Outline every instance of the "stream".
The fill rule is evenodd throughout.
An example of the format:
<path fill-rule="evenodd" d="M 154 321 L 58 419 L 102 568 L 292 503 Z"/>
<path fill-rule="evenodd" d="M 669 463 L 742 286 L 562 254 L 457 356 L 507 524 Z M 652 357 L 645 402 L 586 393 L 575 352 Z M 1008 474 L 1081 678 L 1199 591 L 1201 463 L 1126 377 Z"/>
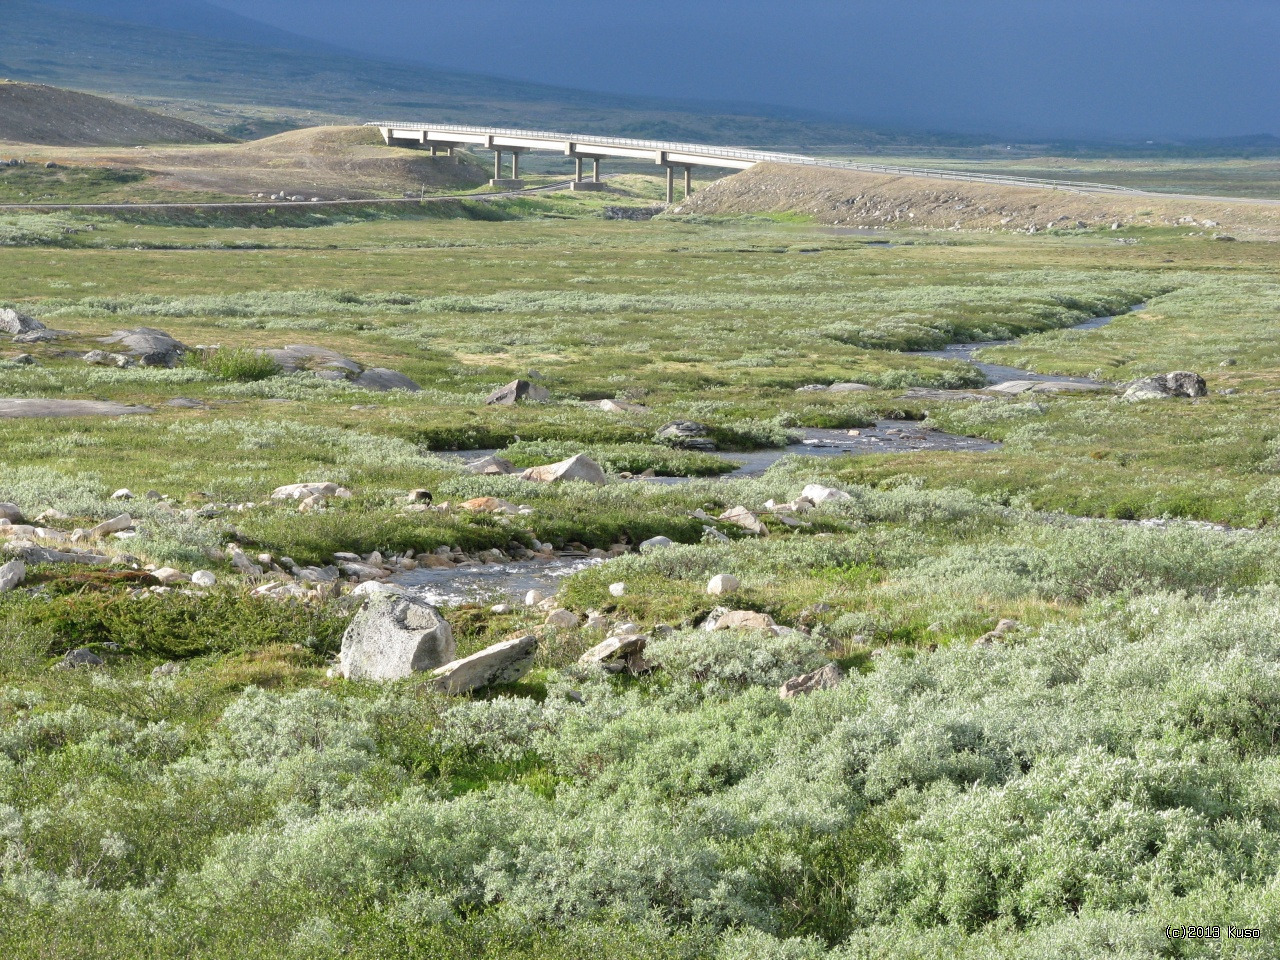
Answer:
<path fill-rule="evenodd" d="M 999 443 L 932 430 L 915 421 L 881 420 L 870 427 L 853 430 L 829 429 L 806 429 L 802 440 L 780 449 L 721 455 L 739 466 L 716 480 L 759 476 L 784 456 L 829 457 L 851 455 L 931 451 L 978 452 L 998 449 Z M 533 588 L 552 596 L 565 578 L 604 561 L 578 556 L 494 564 L 473 563 L 445 569 L 421 569 L 398 575 L 391 582 L 407 588 L 430 603 L 440 606 L 480 601 L 518 598 Z M 950 345 L 941 350 L 912 352 L 916 355 L 970 363 L 983 373 L 990 385 L 1012 380 L 1070 383 L 1086 387 L 1105 386 L 1094 379 L 1053 376 L 976 360 L 976 353 L 982 349 L 1016 343 L 1017 339 Z M 1066 329 L 1085 331 L 1101 328 L 1116 317 L 1098 317 Z M 667 485 L 690 483 L 689 477 L 657 477 L 630 481 Z M 463 462 L 472 462 L 502 451 L 480 450 L 460 453 Z M 1127 312 L 1141 311 L 1147 305 L 1140 303 Z"/>

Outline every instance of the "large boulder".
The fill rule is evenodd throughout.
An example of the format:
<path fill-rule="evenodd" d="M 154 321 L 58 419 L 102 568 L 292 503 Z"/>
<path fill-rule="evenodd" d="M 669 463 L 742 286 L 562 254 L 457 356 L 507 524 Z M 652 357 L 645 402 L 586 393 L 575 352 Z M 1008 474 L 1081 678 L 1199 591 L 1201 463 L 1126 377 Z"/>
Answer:
<path fill-rule="evenodd" d="M 416 672 L 432 670 L 455 659 L 456 648 L 451 627 L 437 608 L 416 598 L 387 593 L 379 593 L 370 597 L 352 620 L 344 634 L 339 656 L 340 672 L 346 679 L 391 680 L 407 677 Z"/>
<path fill-rule="evenodd" d="M 777 625 L 770 615 L 762 612 L 741 610 L 733 610 L 722 614 L 704 625 L 707 630 L 747 630 L 767 632 L 772 632 Z"/>
<path fill-rule="evenodd" d="M 496 455 L 490 455 L 467 464 L 464 469 L 470 473 L 480 475 L 508 475 L 518 471 L 510 461 Z"/>
<path fill-rule="evenodd" d="M 1194 398 L 1207 396 L 1207 385 L 1203 377 L 1191 371 L 1176 371 L 1143 379 L 1130 384 L 1123 396 L 1125 400 L 1159 399 L 1169 397 L 1179 397 Z"/>
<path fill-rule="evenodd" d="M 807 500 L 815 504 L 851 499 L 850 495 L 844 491 L 819 484 L 809 484 L 804 487 L 800 495 L 801 499 Z"/>
<path fill-rule="evenodd" d="M 551 464 L 527 469 L 521 475 L 522 479 L 539 482 L 554 482 L 575 480 L 598 485 L 606 484 L 606 478 L 601 466 L 581 453 L 566 460 Z"/>
<path fill-rule="evenodd" d="M 5 520 L 15 524 L 23 522 L 23 515 L 21 510 L 16 504 L 8 502 L 0 502 L 0 520 Z"/>
<path fill-rule="evenodd" d="M 539 402 L 548 402 L 551 398 L 551 394 L 546 388 L 523 379 L 517 379 L 499 388 L 490 394 L 484 402 L 488 405 L 513 405 L 520 401 Z"/>
<path fill-rule="evenodd" d="M 20 559 L 15 559 L 0 566 L 0 594 L 9 591 L 24 582 L 26 574 L 26 564 Z"/>
<path fill-rule="evenodd" d="M 34 318 L 11 309 L 0 309 L 0 331 L 15 337 L 21 335 L 39 331 L 46 329 L 42 323 Z"/>
<path fill-rule="evenodd" d="M 141 327 L 135 330 L 125 331 L 116 331 L 107 337 L 100 338 L 99 342 L 119 345 L 143 366 L 162 367 L 170 368 L 175 367 L 189 348 L 164 331 L 154 328 Z"/>
<path fill-rule="evenodd" d="M 844 679 L 844 673 L 836 663 L 829 663 L 818 670 L 786 680 L 779 690 L 779 696 L 783 701 L 818 691 L 836 688 Z"/>
<path fill-rule="evenodd" d="M 655 436 L 658 441 L 677 448 L 710 452 L 717 450 L 715 444 L 710 437 L 710 428 L 706 425 L 695 421 L 677 420 L 660 427 Z"/>
<path fill-rule="evenodd" d="M 257 352 L 275 361 L 283 373 L 287 374 L 302 371 L 337 371 L 341 377 L 360 375 L 363 371 L 362 366 L 349 358 L 331 349 L 314 345 L 294 344 L 279 348 L 262 349 Z"/>
<path fill-rule="evenodd" d="M 495 644 L 465 658 L 453 661 L 435 670 L 432 675 L 436 687 L 447 694 L 463 694 L 496 684 L 514 683 L 524 676 L 532 666 L 537 646 L 537 636 L 527 635 Z"/>

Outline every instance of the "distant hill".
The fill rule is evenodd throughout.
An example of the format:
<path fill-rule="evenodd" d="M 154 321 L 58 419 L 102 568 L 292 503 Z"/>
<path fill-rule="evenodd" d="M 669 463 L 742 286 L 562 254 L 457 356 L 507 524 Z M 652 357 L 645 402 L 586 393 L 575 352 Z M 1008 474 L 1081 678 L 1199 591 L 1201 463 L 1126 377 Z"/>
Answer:
<path fill-rule="evenodd" d="M 888 136 L 850 125 L 757 108 L 618 96 L 441 70 L 347 53 L 231 14 L 196 0 L 167 0 L 162 4 L 101 0 L 1 0 L 0 5 L 0 76 L 128 97 L 228 132 L 278 131 L 282 117 L 299 127 L 328 122 L 423 118 L 513 126 L 551 128 L 802 149 L 822 145 L 844 145 L 863 151 L 882 147 L 908 149 L 929 138 Z M 941 137 L 938 143 L 978 142 Z"/>
<path fill-rule="evenodd" d="M 120 104 L 105 98 L 44 85 L 0 81 L 0 141 L 57 146 L 124 146 L 158 144 L 203 144 L 232 142 L 231 138 L 196 124 Z"/>

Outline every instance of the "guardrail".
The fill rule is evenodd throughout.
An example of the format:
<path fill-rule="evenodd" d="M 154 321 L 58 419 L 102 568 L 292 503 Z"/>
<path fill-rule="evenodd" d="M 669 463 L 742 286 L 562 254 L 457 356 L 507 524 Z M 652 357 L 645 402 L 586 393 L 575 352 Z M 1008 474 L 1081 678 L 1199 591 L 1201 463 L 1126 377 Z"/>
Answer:
<path fill-rule="evenodd" d="M 731 147 L 529 130 L 452 124 L 433 124 L 394 122 L 369 122 L 366 126 L 404 130 L 416 129 L 470 134 L 507 136 L 563 142 L 569 141 L 586 146 L 592 144 L 694 154 L 712 159 L 719 158 L 756 162 L 768 162 L 905 176 L 1020 186 L 1033 186 L 1080 192 L 1097 192 L 1132 194 L 1146 192 L 1109 184 L 1026 177 L 999 174 L 980 174 L 920 167 L 899 166 L 825 159 L 800 155 Z"/>

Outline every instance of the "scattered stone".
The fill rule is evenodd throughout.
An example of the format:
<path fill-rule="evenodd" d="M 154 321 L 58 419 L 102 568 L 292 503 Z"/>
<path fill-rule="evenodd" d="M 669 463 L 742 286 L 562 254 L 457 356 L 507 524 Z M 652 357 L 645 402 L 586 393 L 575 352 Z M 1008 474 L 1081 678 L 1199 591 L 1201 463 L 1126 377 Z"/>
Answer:
<path fill-rule="evenodd" d="M 67 652 L 57 666 L 65 669 L 88 668 L 101 666 L 105 663 L 100 657 L 85 648 L 77 648 Z"/>
<path fill-rule="evenodd" d="M 538 639 L 530 634 L 495 644 L 465 658 L 453 661 L 433 671 L 434 684 L 441 691 L 454 695 L 463 694 L 492 685 L 514 683 L 526 674 L 533 664 Z"/>
<path fill-rule="evenodd" d="M 624 582 L 617 582 L 610 585 L 608 589 L 610 594 L 614 597 L 623 597 L 626 593 L 626 586 Z"/>
<path fill-rule="evenodd" d="M 543 602 L 546 598 L 542 591 L 534 589 L 528 591 L 524 598 L 524 604 L 528 607 L 533 607 Z"/>
<path fill-rule="evenodd" d="M 242 573 L 251 576 L 262 576 L 263 568 L 254 563 L 247 556 L 240 548 L 232 544 L 227 547 L 226 554 L 227 560 L 233 568 Z"/>
<path fill-rule="evenodd" d="M 163 567 L 154 571 L 152 575 L 164 585 L 170 585 L 181 582 L 187 582 L 190 578 L 183 572 L 174 568 L 168 567 Z"/>
<path fill-rule="evenodd" d="M 208 409 L 208 404 L 203 401 L 192 398 L 174 398 L 166 403 L 167 406 L 186 409 Z"/>
<path fill-rule="evenodd" d="M 456 647 L 450 626 L 436 607 L 411 597 L 380 593 L 369 598 L 352 620 L 344 634 L 339 659 L 341 675 L 347 679 L 389 680 L 403 678 L 420 671 L 430 670 L 450 662 L 455 657 Z"/>
<path fill-rule="evenodd" d="M 875 388 L 865 384 L 853 382 L 835 383 L 826 388 L 827 392 L 837 393 L 858 392 L 869 392 L 874 390 Z"/>
<path fill-rule="evenodd" d="M 465 469 L 472 474 L 483 475 L 507 475 L 517 472 L 517 468 L 507 460 L 496 455 L 490 455 L 466 465 Z"/>
<path fill-rule="evenodd" d="M 129 500 L 134 499 L 134 496 L 128 488 L 121 488 L 111 494 L 111 499 L 116 500 Z"/>
<path fill-rule="evenodd" d="M 406 498 L 409 503 L 431 503 L 433 499 L 432 491 L 422 488 L 410 490 Z"/>
<path fill-rule="evenodd" d="M 648 408 L 640 404 L 622 400 L 614 399 L 605 399 L 593 404 L 599 409 L 605 412 L 616 413 L 643 413 L 648 412 Z"/>
<path fill-rule="evenodd" d="M 677 420 L 660 427 L 655 436 L 656 440 L 677 448 L 707 452 L 713 452 L 717 449 L 714 442 L 710 437 L 710 428 L 706 425 L 695 421 Z"/>
<path fill-rule="evenodd" d="M 191 582 L 196 586 L 204 588 L 209 588 L 214 587 L 217 583 L 217 579 L 214 573 L 206 570 L 201 570 L 193 573 L 191 577 Z"/>
<path fill-rule="evenodd" d="M 327 498 L 331 497 L 348 498 L 352 496 L 351 491 L 333 482 L 322 482 L 320 483 L 301 483 L 282 486 L 275 489 L 271 495 L 271 499 L 288 499 L 303 500 L 313 497 Z"/>
<path fill-rule="evenodd" d="M 175 676 L 179 674 L 181 670 L 180 666 L 174 662 L 170 661 L 153 668 L 150 675 L 154 678 L 169 676 Z"/>
<path fill-rule="evenodd" d="M 520 401 L 537 402 L 546 402 L 551 400 L 551 392 L 544 387 L 523 379 L 517 379 L 499 388 L 490 394 L 485 401 L 486 405 L 512 405 Z"/>
<path fill-rule="evenodd" d="M 26 572 L 26 564 L 20 559 L 15 559 L 0 566 L 0 593 L 8 592 L 18 586 L 25 580 Z"/>
<path fill-rule="evenodd" d="M 23 519 L 22 511 L 16 504 L 9 502 L 0 502 L 0 520 L 15 524 L 21 523 Z M 44 515 L 42 514 L 37 520 L 42 519 Z"/>
<path fill-rule="evenodd" d="M 779 697 L 784 700 L 788 700 L 817 691 L 835 688 L 844 680 L 844 673 L 836 663 L 829 663 L 818 670 L 787 680 L 779 689 Z"/>
<path fill-rule="evenodd" d="M 707 594 L 715 596 L 728 595 L 737 592 L 741 585 L 739 580 L 735 576 L 727 574 L 719 574 L 712 577 L 707 587 Z"/>
<path fill-rule="evenodd" d="M 544 622 L 546 626 L 560 630 L 576 628 L 579 624 L 578 617 L 570 611 L 565 609 L 558 609 L 550 612 Z"/>
<path fill-rule="evenodd" d="M 45 326 L 39 321 L 34 318 L 11 309 L 0 309 L 0 332 L 15 336 L 45 330 Z"/>
<path fill-rule="evenodd" d="M 494 605 L 490 608 L 490 612 L 497 615 L 502 615 L 509 614 L 512 609 L 510 605 L 505 603 L 501 603 Z"/>
<path fill-rule="evenodd" d="M 597 485 L 606 484 L 606 478 L 603 470 L 598 464 L 583 454 L 579 454 L 565 460 L 552 464 L 530 468 L 522 472 L 520 476 L 525 480 L 548 483 L 575 480 Z"/>
<path fill-rule="evenodd" d="M 738 506 L 726 511 L 718 517 L 720 521 L 732 524 L 760 536 L 768 536 L 768 529 L 756 515 L 743 506 Z"/>
<path fill-rule="evenodd" d="M 1198 398 L 1207 395 L 1207 386 L 1203 377 L 1191 371 L 1177 371 L 1166 374 L 1158 375 L 1140 380 L 1130 384 L 1122 398 L 1129 401 L 1172 397 Z"/>
<path fill-rule="evenodd" d="M 460 509 L 474 512 L 497 513 L 514 514 L 519 510 L 515 505 L 500 498 L 488 497 L 480 497 L 459 504 Z"/>
<path fill-rule="evenodd" d="M 649 639 L 647 635 L 635 633 L 613 635 L 585 652 L 579 659 L 579 663 L 584 665 L 601 664 L 611 660 L 625 658 L 643 652 Z"/>
<path fill-rule="evenodd" d="M 35 357 L 29 354 L 24 353 L 22 354 L 18 354 L 11 358 L 11 362 L 17 365 L 27 366 L 38 365 Z"/>
<path fill-rule="evenodd" d="M 777 625 L 771 616 L 763 612 L 738 610 L 727 612 L 709 621 L 710 625 L 705 629 L 718 631 L 734 629 L 772 632 Z"/>
<path fill-rule="evenodd" d="M 101 538 L 110 534 L 133 528 L 133 519 L 129 514 L 125 513 L 98 524 L 87 531 L 89 537 L 95 539 Z"/>
<path fill-rule="evenodd" d="M 100 342 L 111 344 L 119 344 L 143 366 L 174 368 L 189 348 L 165 332 L 155 328 L 142 327 L 131 331 L 115 331 L 109 337 L 100 338 Z"/>
<path fill-rule="evenodd" d="M 1001 619 L 994 629 L 978 638 L 975 642 L 975 646 L 990 646 L 999 641 L 1008 633 L 1017 628 L 1019 625 L 1018 621 L 1010 619 Z"/>
<path fill-rule="evenodd" d="M 801 492 L 800 497 L 816 505 L 833 501 L 850 500 L 851 496 L 846 492 L 818 484 L 810 484 L 805 486 Z"/>
<path fill-rule="evenodd" d="M 644 552 L 671 547 L 675 544 L 672 540 L 664 536 L 656 536 L 646 540 L 639 544 L 639 551 Z"/>

